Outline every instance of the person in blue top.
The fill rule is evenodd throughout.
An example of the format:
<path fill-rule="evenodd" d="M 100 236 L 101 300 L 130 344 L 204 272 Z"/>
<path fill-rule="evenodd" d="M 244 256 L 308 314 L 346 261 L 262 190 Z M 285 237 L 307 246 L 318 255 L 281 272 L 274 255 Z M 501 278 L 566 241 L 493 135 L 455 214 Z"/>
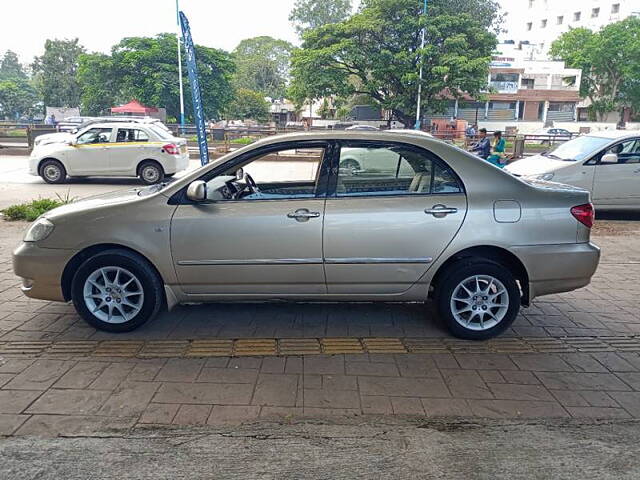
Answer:
<path fill-rule="evenodd" d="M 502 137 L 502 133 L 503 132 L 499 131 L 494 132 L 493 154 L 491 154 L 486 160 L 500 168 L 504 168 L 506 165 L 505 151 L 506 149 L 506 140 Z"/>
<path fill-rule="evenodd" d="M 477 143 L 472 146 L 471 152 L 486 160 L 491 153 L 491 146 L 489 138 L 487 136 L 487 131 L 484 127 L 479 130 L 479 139 Z"/>

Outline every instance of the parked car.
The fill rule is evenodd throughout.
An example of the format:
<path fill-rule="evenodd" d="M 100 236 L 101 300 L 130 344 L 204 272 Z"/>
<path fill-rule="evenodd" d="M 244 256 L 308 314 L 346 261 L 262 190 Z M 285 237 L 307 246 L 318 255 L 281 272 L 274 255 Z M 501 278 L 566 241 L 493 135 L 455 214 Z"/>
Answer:
<path fill-rule="evenodd" d="M 378 131 L 379 129 L 380 128 L 371 125 L 367 125 L 355 124 L 357 125 L 352 125 L 346 128 L 345 130 L 352 131 L 354 130 L 359 131 Z"/>
<path fill-rule="evenodd" d="M 137 123 L 153 125 L 171 134 L 170 130 L 161 120 L 150 117 L 116 116 L 110 117 L 71 117 L 74 119 L 82 119 L 77 123 L 71 124 L 70 122 L 66 127 L 62 128 L 58 125 L 59 132 L 40 135 L 35 138 L 34 142 L 34 146 L 39 146 L 52 143 L 64 143 L 69 141 L 72 135 L 77 133 L 78 131 L 86 129 L 88 126 L 99 123 Z"/>
<path fill-rule="evenodd" d="M 548 152 L 516 161 L 504 169 L 519 176 L 563 183 L 583 188 L 591 192 L 593 201 L 596 207 L 607 209 L 617 209 L 640 210 L 640 131 L 633 132 L 613 131 L 601 131 L 578 137 L 557 146 Z"/>
<path fill-rule="evenodd" d="M 460 338 L 487 339 L 509 328 L 521 308 L 539 296 L 573 290 L 587 285 L 596 269 L 600 252 L 589 240 L 594 213 L 586 190 L 542 181 L 524 181 L 453 146 L 421 135 L 362 132 L 309 132 L 264 138 L 168 184 L 109 194 L 65 205 L 47 213 L 32 224 L 13 256 L 14 272 L 22 278 L 23 290 L 28 297 L 59 301 L 71 301 L 87 323 L 105 331 L 120 332 L 136 329 L 166 307 L 196 302 L 281 300 L 419 302 L 432 298 L 449 331 Z M 390 165 L 382 176 L 379 171 L 353 176 L 340 167 L 342 157 L 359 148 L 365 156 L 379 148 Z M 411 171 L 398 168 L 398 162 L 410 165 Z"/>
<path fill-rule="evenodd" d="M 76 117 L 68 117 L 59 122 L 58 122 L 56 126 L 59 132 L 68 132 L 73 133 L 78 130 L 79 127 L 88 120 L 92 118 L 90 117 L 74 116 Z"/>
<path fill-rule="evenodd" d="M 540 137 L 533 140 L 534 143 L 538 143 L 544 145 L 548 145 L 553 143 L 565 141 L 569 140 L 574 136 L 571 132 L 565 129 L 557 128 L 550 128 L 546 129 L 543 129 L 536 132 L 533 134 Z"/>
<path fill-rule="evenodd" d="M 139 177 L 144 183 L 151 184 L 156 183 L 188 167 L 189 158 L 186 139 L 177 138 L 152 124 L 132 123 L 98 123 L 90 125 L 74 135 L 67 134 L 67 140 L 62 143 L 58 142 L 35 146 L 29 160 L 29 173 L 41 177 L 48 183 L 63 183 L 67 176 L 128 176 Z"/>

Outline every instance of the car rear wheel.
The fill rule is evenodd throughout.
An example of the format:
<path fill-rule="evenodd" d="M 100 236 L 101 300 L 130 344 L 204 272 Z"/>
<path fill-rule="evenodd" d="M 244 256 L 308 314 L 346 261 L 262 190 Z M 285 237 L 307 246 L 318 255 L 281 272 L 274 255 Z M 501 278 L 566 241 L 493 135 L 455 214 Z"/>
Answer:
<path fill-rule="evenodd" d="M 165 177 L 164 171 L 161 165 L 154 161 L 145 161 L 140 165 L 138 170 L 139 176 L 142 182 L 149 185 L 159 183 Z"/>
<path fill-rule="evenodd" d="M 508 269 L 496 263 L 484 260 L 477 261 L 462 261 L 452 265 L 436 289 L 435 300 L 439 314 L 452 334 L 458 338 L 474 340 L 482 340 L 494 337 L 502 333 L 513 323 L 520 309 L 520 292 L 515 278 Z"/>
<path fill-rule="evenodd" d="M 58 160 L 50 159 L 43 162 L 40 167 L 40 175 L 45 182 L 52 184 L 57 184 L 64 183 L 67 174 L 66 170 L 62 164 Z"/>
<path fill-rule="evenodd" d="M 115 249 L 99 253 L 88 259 L 79 267 L 72 281 L 72 300 L 77 311 L 89 324 L 100 330 L 111 332 L 127 332 L 137 328 L 155 316 L 159 311 L 163 303 L 162 283 L 152 266 L 143 258 L 128 251 Z"/>

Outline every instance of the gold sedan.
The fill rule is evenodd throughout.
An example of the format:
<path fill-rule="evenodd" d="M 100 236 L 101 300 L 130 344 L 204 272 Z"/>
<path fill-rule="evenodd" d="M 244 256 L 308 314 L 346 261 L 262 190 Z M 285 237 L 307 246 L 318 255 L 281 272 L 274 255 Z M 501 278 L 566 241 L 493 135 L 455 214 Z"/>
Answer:
<path fill-rule="evenodd" d="M 59 301 L 72 301 L 85 320 L 96 328 L 113 332 L 132 331 L 162 310 L 183 303 L 227 301 L 352 301 L 421 302 L 432 299 L 449 330 L 460 338 L 485 339 L 500 334 L 512 323 L 522 305 L 527 306 L 537 296 L 573 290 L 587 285 L 596 269 L 600 253 L 590 240 L 593 211 L 587 191 L 559 184 L 519 179 L 453 146 L 418 134 L 357 131 L 296 134 L 270 137 L 232 153 L 173 182 L 84 200 L 53 210 L 34 222 L 14 254 L 14 270 L 23 280 L 23 292 L 30 297 Z M 346 160 L 359 159 L 358 169 Z"/>

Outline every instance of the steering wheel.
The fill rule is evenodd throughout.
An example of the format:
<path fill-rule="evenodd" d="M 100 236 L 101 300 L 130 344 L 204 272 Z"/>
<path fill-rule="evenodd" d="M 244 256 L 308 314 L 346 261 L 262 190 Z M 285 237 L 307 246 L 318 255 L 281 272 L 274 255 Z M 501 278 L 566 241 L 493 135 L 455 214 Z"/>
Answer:
<path fill-rule="evenodd" d="M 252 177 L 247 173 L 245 173 L 244 176 L 244 180 L 248 189 L 250 194 L 253 194 L 260 193 L 260 191 L 256 183 Z"/>

